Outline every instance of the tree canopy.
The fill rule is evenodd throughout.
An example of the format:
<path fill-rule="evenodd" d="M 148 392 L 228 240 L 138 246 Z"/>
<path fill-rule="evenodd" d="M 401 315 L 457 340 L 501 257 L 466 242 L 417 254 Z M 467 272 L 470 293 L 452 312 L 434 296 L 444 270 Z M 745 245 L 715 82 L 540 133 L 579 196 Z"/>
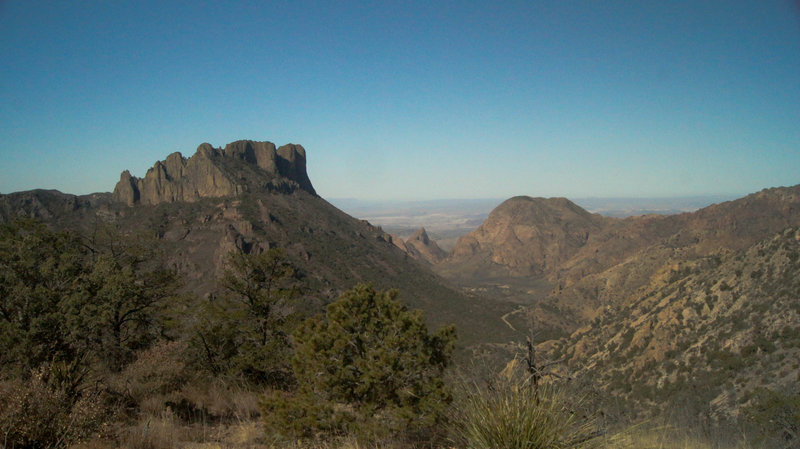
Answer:
<path fill-rule="evenodd" d="M 0 353 L 0 365 L 20 376 L 44 363 L 81 361 L 86 364 L 99 362 L 112 371 L 117 371 L 130 360 L 134 351 L 147 345 L 159 332 L 159 311 L 175 293 L 179 285 L 179 278 L 173 270 L 167 268 L 154 246 L 136 236 L 126 236 L 112 228 L 104 229 L 92 239 L 84 239 L 73 233 L 51 231 L 44 225 L 31 219 L 0 224 L 0 341 L 7 350 Z"/>
<path fill-rule="evenodd" d="M 206 369 L 217 374 L 242 374 L 252 381 L 284 387 L 291 379 L 289 335 L 292 315 L 292 300 L 298 293 L 296 274 L 282 249 L 274 248 L 261 253 L 247 254 L 234 251 L 228 255 L 225 272 L 219 283 L 223 290 L 221 296 L 210 298 L 201 305 L 192 345 Z"/>
<path fill-rule="evenodd" d="M 69 360 L 79 356 L 77 347 L 64 330 L 66 326 L 65 309 L 68 303 L 76 299 L 80 292 L 79 279 L 86 274 L 86 251 L 75 236 L 67 233 L 50 231 L 42 224 L 32 220 L 20 220 L 0 225 L 0 347 L 4 348 L 0 353 L 0 366 L 6 374 L 22 375 L 46 362 Z"/>
<path fill-rule="evenodd" d="M 334 433 L 349 431 L 370 432 L 381 429 L 388 432 L 426 429 L 439 422 L 451 396 L 443 381 L 443 372 L 449 363 L 455 342 L 455 330 L 453 326 L 444 327 L 432 334 L 428 332 L 420 310 L 411 311 L 400 301 L 396 290 L 380 291 L 369 285 L 357 285 L 328 306 L 326 315 L 310 318 L 300 325 L 293 335 L 295 352 L 292 364 L 298 386 L 297 395 L 292 401 L 282 400 L 280 395 L 268 396 L 264 401 L 267 422 L 299 435 L 320 431 Z"/>

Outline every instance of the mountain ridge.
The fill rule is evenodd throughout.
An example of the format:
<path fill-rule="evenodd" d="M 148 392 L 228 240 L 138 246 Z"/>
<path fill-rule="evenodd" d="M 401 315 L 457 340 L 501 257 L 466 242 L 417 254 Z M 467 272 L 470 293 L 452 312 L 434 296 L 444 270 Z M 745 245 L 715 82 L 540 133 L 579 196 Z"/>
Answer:
<path fill-rule="evenodd" d="M 382 289 L 397 288 L 408 306 L 425 310 L 426 319 L 431 325 L 456 324 L 460 331 L 462 345 L 468 346 L 482 340 L 484 336 L 509 338 L 500 321 L 482 320 L 482 316 L 501 316 L 510 306 L 497 302 L 487 302 L 461 291 L 433 273 L 421 262 L 395 246 L 390 235 L 380 228 L 347 215 L 317 195 L 305 171 L 305 150 L 297 144 L 276 148 L 268 142 L 236 141 L 221 150 L 204 143 L 188 160 L 176 152 L 156 163 L 144 178 L 133 178 L 124 172 L 114 192 L 82 196 L 39 190 L 0 195 L 0 219 L 7 220 L 23 216 L 40 219 L 55 229 L 76 231 L 84 235 L 93 235 L 99 225 L 111 226 L 123 232 L 144 232 L 154 237 L 167 256 L 167 262 L 186 278 L 185 290 L 203 298 L 213 297 L 218 291 L 217 279 L 224 273 L 227 255 L 232 251 L 258 253 L 274 247 L 283 248 L 305 285 L 307 308 L 317 310 L 357 283 L 368 282 Z M 132 185 L 142 188 L 137 202 Z"/>
<path fill-rule="evenodd" d="M 412 257 L 429 265 L 433 265 L 439 262 L 446 257 L 447 253 L 438 246 L 437 242 L 429 237 L 424 227 L 420 227 L 405 241 L 397 236 L 392 236 L 393 241 L 397 247 L 408 254 Z"/>

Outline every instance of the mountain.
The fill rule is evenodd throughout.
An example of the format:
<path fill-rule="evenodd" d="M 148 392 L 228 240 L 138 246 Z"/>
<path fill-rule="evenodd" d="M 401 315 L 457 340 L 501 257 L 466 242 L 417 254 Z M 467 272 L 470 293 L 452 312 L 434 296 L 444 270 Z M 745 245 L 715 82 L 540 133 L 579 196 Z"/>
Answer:
<path fill-rule="evenodd" d="M 625 310 L 666 280 L 711 268 L 707 261 L 737 257 L 764 239 L 800 223 L 800 186 L 767 189 L 740 199 L 677 215 L 648 215 L 618 219 L 590 213 L 565 198 L 514 197 L 500 204 L 477 229 L 459 239 L 452 253 L 445 255 L 422 227 L 405 242 L 368 223 L 348 216 L 317 195 L 306 172 L 306 151 L 300 144 L 277 147 L 269 142 L 237 141 L 218 149 L 203 143 L 189 159 L 176 152 L 154 165 L 142 179 L 123 172 L 113 192 L 79 196 L 40 190 L 0 195 L 0 219 L 22 216 L 36 217 L 55 227 L 77 230 L 88 235 L 104 222 L 128 232 L 146 232 L 157 238 L 171 262 L 186 277 L 186 289 L 200 296 L 214 294 L 229 251 L 257 252 L 274 247 L 283 247 L 304 279 L 309 304 L 317 308 L 356 283 L 368 281 L 381 288 L 396 287 L 410 306 L 424 309 L 431 324 L 457 323 L 464 344 L 506 344 L 523 339 L 527 329 L 536 331 L 538 341 L 553 340 L 543 347 L 544 351 L 613 310 Z M 593 340 L 583 340 L 587 349 Z"/>
<path fill-rule="evenodd" d="M 428 322 L 434 325 L 455 323 L 464 346 L 487 339 L 511 338 L 499 318 L 511 307 L 506 304 L 484 301 L 450 286 L 421 263 L 393 244 L 391 236 L 378 227 L 345 214 L 317 195 L 306 173 L 306 153 L 301 145 L 287 145 L 277 148 L 270 142 L 237 141 L 218 149 L 203 143 L 189 159 L 176 152 L 156 163 L 142 179 L 123 172 L 112 194 L 76 196 L 53 191 L 30 191 L 0 196 L 0 213 L 3 219 L 19 216 L 37 217 L 55 228 L 72 229 L 89 236 L 103 222 L 126 232 L 147 233 L 155 237 L 172 265 L 184 275 L 187 290 L 201 296 L 216 294 L 218 277 L 223 273 L 227 254 L 232 251 L 252 253 L 275 247 L 283 248 L 302 277 L 308 307 L 318 308 L 360 282 L 371 282 L 380 288 L 399 288 L 402 299 L 412 307 L 424 309 Z"/>
<path fill-rule="evenodd" d="M 620 219 L 592 215 L 565 199 L 516 197 L 501 204 L 477 230 L 461 238 L 452 253 L 433 269 L 469 291 L 516 302 L 520 306 L 502 318 L 509 327 L 518 331 L 516 340 L 492 348 L 505 349 L 511 358 L 526 335 L 534 335 L 536 350 L 545 360 L 562 361 L 552 368 L 595 396 L 606 414 L 622 403 L 646 414 L 679 412 L 696 419 L 700 415 L 712 420 L 731 420 L 754 408 L 763 408 L 764 391 L 795 398 L 798 393 L 800 349 L 800 186 L 766 189 L 743 198 L 676 215 L 647 215 Z"/>
<path fill-rule="evenodd" d="M 555 287 L 549 298 L 553 303 L 568 304 L 585 320 L 593 318 L 592 314 L 602 306 L 627 304 L 651 279 L 673 271 L 676 265 L 701 258 L 718 255 L 731 251 L 741 251 L 773 234 L 800 223 L 800 186 L 764 190 L 736 200 L 710 206 L 695 212 L 669 216 L 645 216 L 610 222 L 609 226 L 595 236 L 550 279 Z"/>
<path fill-rule="evenodd" d="M 800 223 L 800 186 L 767 189 L 736 200 L 710 206 L 695 212 L 676 215 L 648 215 L 619 219 L 590 214 L 568 200 L 520 197 L 513 198 L 498 206 L 477 230 L 461 238 L 450 256 L 434 267 L 438 273 L 472 291 L 477 291 L 490 296 L 512 300 L 523 305 L 510 322 L 524 327 L 535 321 L 538 327 L 569 333 L 592 320 L 603 307 L 625 305 L 654 278 L 668 272 L 677 264 L 730 251 L 741 251 L 772 234 Z"/>
<path fill-rule="evenodd" d="M 535 198 L 520 196 L 505 201 L 492 211 L 487 219 L 474 231 L 459 239 L 450 256 L 438 268 L 440 272 L 463 278 L 512 277 L 526 277 L 543 275 L 550 272 L 573 256 L 586 243 L 590 236 L 602 228 L 606 221 L 604 217 L 591 214 L 565 198 Z"/>

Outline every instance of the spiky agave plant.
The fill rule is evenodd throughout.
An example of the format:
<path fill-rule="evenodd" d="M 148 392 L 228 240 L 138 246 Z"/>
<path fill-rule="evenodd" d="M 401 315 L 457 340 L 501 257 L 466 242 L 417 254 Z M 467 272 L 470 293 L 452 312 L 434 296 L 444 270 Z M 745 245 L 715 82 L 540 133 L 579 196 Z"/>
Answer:
<path fill-rule="evenodd" d="M 583 416 L 578 410 L 581 401 L 567 397 L 563 390 L 549 385 L 534 387 L 525 382 L 503 381 L 484 387 L 471 383 L 465 383 L 456 401 L 451 422 L 453 441 L 456 446 L 465 449 L 580 449 L 600 447 L 602 443 L 602 435 L 592 417 Z"/>

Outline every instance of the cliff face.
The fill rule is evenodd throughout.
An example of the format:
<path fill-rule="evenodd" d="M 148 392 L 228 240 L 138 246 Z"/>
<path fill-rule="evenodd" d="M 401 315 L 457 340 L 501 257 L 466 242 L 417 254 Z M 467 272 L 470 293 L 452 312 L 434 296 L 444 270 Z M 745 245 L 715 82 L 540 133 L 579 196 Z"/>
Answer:
<path fill-rule="evenodd" d="M 250 191 L 279 191 L 288 193 L 300 189 L 316 195 L 306 171 L 306 157 L 304 148 L 300 145 L 288 144 L 276 149 L 273 143 L 241 140 L 228 144 L 224 149 L 212 147 L 208 142 L 201 144 L 194 155 L 186 160 L 179 152 L 170 154 L 164 161 L 159 161 L 141 178 L 134 177 L 127 170 L 122 173 L 113 193 L 114 200 L 131 205 L 139 204 L 153 205 L 167 202 L 193 202 L 201 198 L 231 196 Z"/>

